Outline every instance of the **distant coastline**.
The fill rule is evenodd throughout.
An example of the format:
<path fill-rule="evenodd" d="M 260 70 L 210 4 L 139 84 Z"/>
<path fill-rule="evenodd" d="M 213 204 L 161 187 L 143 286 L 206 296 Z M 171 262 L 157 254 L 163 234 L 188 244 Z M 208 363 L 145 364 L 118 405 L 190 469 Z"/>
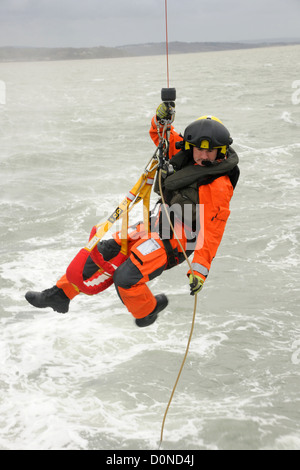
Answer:
<path fill-rule="evenodd" d="M 116 47 L 106 47 L 102 46 L 87 48 L 71 48 L 65 47 L 57 48 L 35 47 L 0 47 L 0 62 L 19 62 L 42 61 L 77 60 L 97 59 L 112 58 L 135 57 L 161 55 L 166 53 L 166 48 L 165 43 L 146 43 L 148 44 L 127 45 Z M 194 42 L 190 43 L 184 42 L 171 42 L 169 45 L 169 54 L 180 54 L 206 52 L 235 50 L 294 45 L 300 44 L 300 38 L 293 40 L 278 40 L 255 42 Z"/>

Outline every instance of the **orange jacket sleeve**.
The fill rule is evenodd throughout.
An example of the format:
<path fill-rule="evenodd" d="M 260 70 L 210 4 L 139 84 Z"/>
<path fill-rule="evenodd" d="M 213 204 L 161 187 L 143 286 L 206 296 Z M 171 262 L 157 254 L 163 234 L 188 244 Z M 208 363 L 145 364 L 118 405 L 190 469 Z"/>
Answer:
<path fill-rule="evenodd" d="M 216 254 L 224 233 L 227 220 L 230 214 L 229 204 L 233 193 L 233 188 L 228 176 L 223 176 L 216 179 L 211 183 L 206 185 L 199 186 L 199 196 L 200 230 L 198 234 L 196 247 L 192 263 L 192 267 L 195 274 L 199 275 L 205 280 L 209 272 L 213 260 Z"/>
<path fill-rule="evenodd" d="M 170 136 L 169 141 L 169 159 L 171 159 L 179 150 L 175 148 L 176 142 L 181 141 L 183 140 L 182 136 L 178 133 L 176 132 L 173 126 L 171 126 Z M 154 116 L 151 121 L 151 125 L 149 133 L 151 138 L 156 146 L 160 145 L 159 144 L 159 139 L 156 120 L 156 116 Z M 160 130 L 162 133 L 163 127 L 161 125 Z"/>

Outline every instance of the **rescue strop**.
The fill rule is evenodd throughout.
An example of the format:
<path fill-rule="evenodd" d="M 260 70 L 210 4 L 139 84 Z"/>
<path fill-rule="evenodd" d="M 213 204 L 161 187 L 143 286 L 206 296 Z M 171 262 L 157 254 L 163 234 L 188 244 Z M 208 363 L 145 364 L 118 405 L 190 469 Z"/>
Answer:
<path fill-rule="evenodd" d="M 127 237 L 129 213 L 133 206 L 143 200 L 143 214 L 144 226 L 146 230 L 150 230 L 149 214 L 150 208 L 150 198 L 155 176 L 158 166 L 157 149 L 153 156 L 144 170 L 137 182 L 107 220 L 94 226 L 90 234 L 89 241 L 85 247 L 81 249 L 69 265 L 66 272 L 67 279 L 71 283 L 80 291 L 88 295 L 94 295 L 108 288 L 113 282 L 113 275 L 115 270 L 128 256 Z M 118 256 L 113 260 L 113 264 L 104 260 L 97 247 L 98 243 L 113 225 L 113 224 L 122 217 L 121 240 L 121 250 Z M 82 277 L 85 264 L 89 256 L 99 268 L 98 275 L 106 278 L 97 285 L 88 285 L 86 280 Z"/>

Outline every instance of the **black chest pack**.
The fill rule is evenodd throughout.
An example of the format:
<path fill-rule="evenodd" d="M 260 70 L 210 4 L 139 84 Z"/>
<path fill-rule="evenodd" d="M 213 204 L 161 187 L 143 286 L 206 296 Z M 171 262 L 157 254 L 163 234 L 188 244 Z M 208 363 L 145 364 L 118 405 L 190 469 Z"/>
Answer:
<path fill-rule="evenodd" d="M 232 185 L 234 189 L 238 181 L 240 173 L 238 165 L 239 159 L 235 151 L 229 146 L 227 159 L 211 162 L 205 166 L 195 165 L 192 156 L 192 152 L 182 150 L 169 161 L 173 167 L 175 172 L 164 179 L 162 187 L 165 199 L 168 205 L 178 204 L 182 206 L 192 203 L 195 207 L 199 202 L 199 186 L 209 184 L 219 177 L 227 175 L 230 179 Z M 155 184 L 154 191 L 159 195 L 159 189 Z M 196 207 L 193 209 L 196 211 Z"/>

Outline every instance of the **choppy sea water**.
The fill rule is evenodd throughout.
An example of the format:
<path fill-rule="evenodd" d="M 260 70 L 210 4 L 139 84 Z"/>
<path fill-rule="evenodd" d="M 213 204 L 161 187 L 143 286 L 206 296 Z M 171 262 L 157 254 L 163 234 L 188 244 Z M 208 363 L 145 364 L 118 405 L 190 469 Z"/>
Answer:
<path fill-rule="evenodd" d="M 28 289 L 40 290 L 53 286 L 73 257 L 86 243 L 92 226 L 110 214 L 135 182 L 154 151 L 148 132 L 151 117 L 160 101 L 160 90 L 167 84 L 164 57 L 68 62 L 0 64 L 0 82 L 5 84 L 6 94 L 0 105 L 1 178 L 0 405 L 0 449 L 157 449 L 163 416 L 184 354 L 190 329 L 194 304 L 189 292 L 185 265 L 169 271 L 151 283 L 153 293 L 166 292 L 170 303 L 153 326 L 139 330 L 112 288 L 95 297 L 79 296 L 73 301 L 68 315 L 58 314 L 49 309 L 37 310 L 25 302 L 24 295 Z M 225 234 L 204 289 L 199 296 L 195 327 L 187 360 L 166 419 L 162 449 L 212 450 L 247 449 L 300 449 L 299 377 L 300 361 L 299 288 L 299 179 L 300 151 L 299 46 L 170 56 L 171 85 L 177 88 L 175 128 L 180 131 L 202 114 L 215 114 L 230 128 L 234 141 L 233 146 L 240 156 L 241 177 L 232 200 L 230 217 Z"/>

